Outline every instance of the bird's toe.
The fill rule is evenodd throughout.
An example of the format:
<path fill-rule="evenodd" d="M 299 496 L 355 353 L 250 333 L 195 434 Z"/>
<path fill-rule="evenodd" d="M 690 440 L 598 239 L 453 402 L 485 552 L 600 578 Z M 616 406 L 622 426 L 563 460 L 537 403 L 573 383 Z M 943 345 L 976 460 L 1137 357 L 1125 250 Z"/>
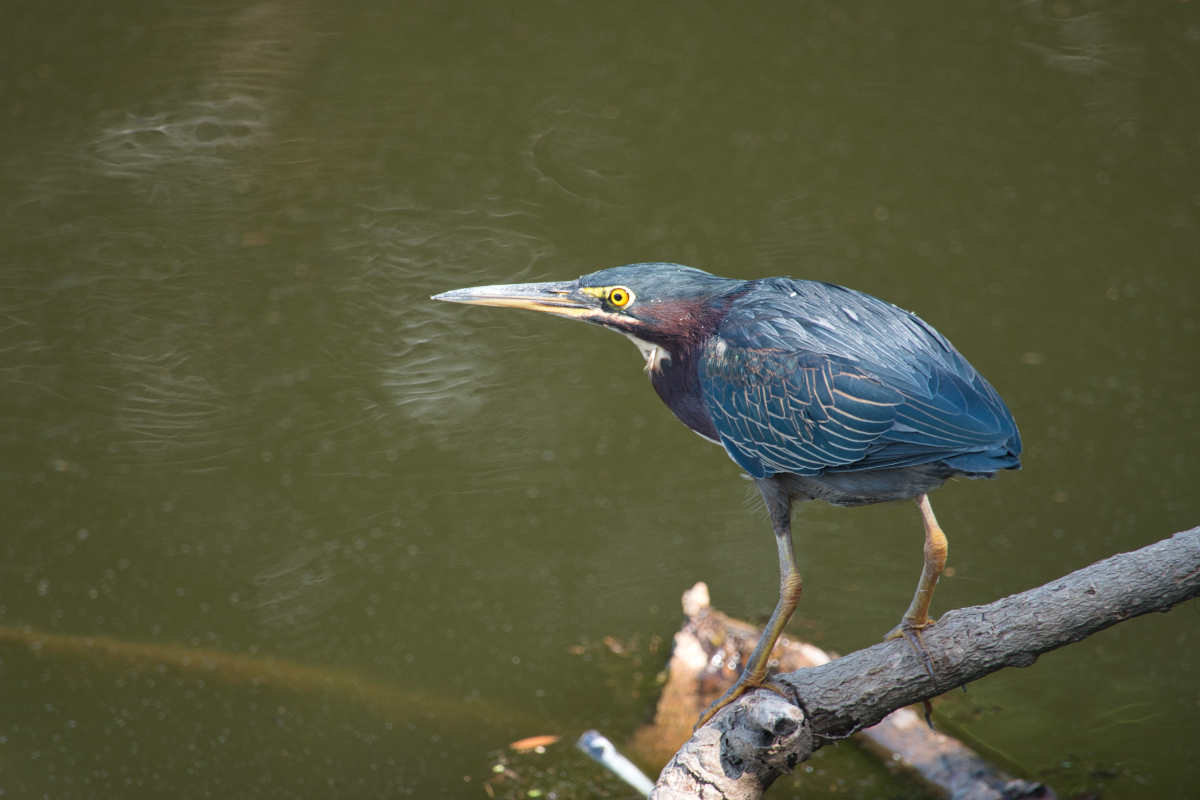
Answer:
<path fill-rule="evenodd" d="M 901 623 L 894 628 L 884 637 L 884 641 L 889 641 L 901 638 L 910 638 L 910 635 L 915 634 L 919 635 L 920 632 L 934 625 L 936 621 L 934 618 L 926 616 L 923 621 L 908 619 L 903 619 Z"/>
<path fill-rule="evenodd" d="M 931 680 L 936 690 L 938 686 L 938 680 L 932 658 L 923 642 L 922 631 L 932 626 L 936 622 L 931 618 L 927 617 L 921 622 L 905 619 L 884 637 L 886 641 L 903 638 L 911 645 Z"/>

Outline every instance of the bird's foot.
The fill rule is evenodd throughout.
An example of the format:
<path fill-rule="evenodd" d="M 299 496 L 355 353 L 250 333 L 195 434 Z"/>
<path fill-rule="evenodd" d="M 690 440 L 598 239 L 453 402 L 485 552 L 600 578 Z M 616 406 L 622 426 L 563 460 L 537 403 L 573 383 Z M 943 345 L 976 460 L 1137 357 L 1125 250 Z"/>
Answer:
<path fill-rule="evenodd" d="M 903 619 L 901 623 L 884 637 L 886 642 L 903 637 L 913 647 L 932 683 L 935 690 L 938 690 L 938 681 L 932 659 L 925 646 L 921 635 L 922 631 L 934 624 L 935 620 L 926 616 L 923 621 Z"/>
<path fill-rule="evenodd" d="M 693 730 L 697 730 L 707 723 L 723 708 L 732 703 L 745 694 L 755 689 L 761 688 L 773 691 L 791 702 L 795 701 L 793 696 L 771 678 L 765 675 L 755 676 L 747 676 L 744 672 L 742 677 L 721 697 L 713 703 L 700 717 Z"/>

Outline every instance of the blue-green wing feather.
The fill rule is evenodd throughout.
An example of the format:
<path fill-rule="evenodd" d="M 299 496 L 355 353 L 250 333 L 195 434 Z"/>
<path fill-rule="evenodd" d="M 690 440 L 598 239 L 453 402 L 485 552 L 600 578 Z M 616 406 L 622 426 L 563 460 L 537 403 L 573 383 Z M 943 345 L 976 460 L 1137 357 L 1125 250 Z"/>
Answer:
<path fill-rule="evenodd" d="M 941 336 L 915 316 L 863 294 L 832 285 L 783 279 L 763 280 L 737 302 L 701 355 L 699 375 L 705 406 L 730 456 L 754 478 L 785 471 L 803 475 L 909 466 L 939 461 L 964 472 L 987 472 L 1019 466 L 1020 439 L 1010 413 L 992 387 Z"/>

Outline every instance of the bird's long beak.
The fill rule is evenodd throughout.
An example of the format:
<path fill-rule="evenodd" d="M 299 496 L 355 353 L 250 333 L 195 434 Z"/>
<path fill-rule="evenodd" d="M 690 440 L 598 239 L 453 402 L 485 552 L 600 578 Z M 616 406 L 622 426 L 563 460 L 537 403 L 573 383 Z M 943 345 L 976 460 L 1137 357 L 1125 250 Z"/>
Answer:
<path fill-rule="evenodd" d="M 432 299 L 450 302 L 526 309 L 540 311 L 566 317 L 581 318 L 594 314 L 601 305 L 596 297 L 580 291 L 578 281 L 497 285 L 460 289 L 434 295 Z"/>

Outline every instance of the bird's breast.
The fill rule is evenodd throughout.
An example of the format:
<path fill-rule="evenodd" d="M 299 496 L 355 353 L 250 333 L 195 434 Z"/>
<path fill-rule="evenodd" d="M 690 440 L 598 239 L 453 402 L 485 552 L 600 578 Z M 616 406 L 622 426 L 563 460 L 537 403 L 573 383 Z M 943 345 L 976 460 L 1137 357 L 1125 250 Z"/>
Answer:
<path fill-rule="evenodd" d="M 695 348 L 689 348 L 686 343 L 679 343 L 670 353 L 660 345 L 642 342 L 639 345 L 647 359 L 647 371 L 652 385 L 661 399 L 675 415 L 679 419 L 692 430 L 709 441 L 719 445 L 720 437 L 704 404 L 697 368 L 697 353 Z"/>

